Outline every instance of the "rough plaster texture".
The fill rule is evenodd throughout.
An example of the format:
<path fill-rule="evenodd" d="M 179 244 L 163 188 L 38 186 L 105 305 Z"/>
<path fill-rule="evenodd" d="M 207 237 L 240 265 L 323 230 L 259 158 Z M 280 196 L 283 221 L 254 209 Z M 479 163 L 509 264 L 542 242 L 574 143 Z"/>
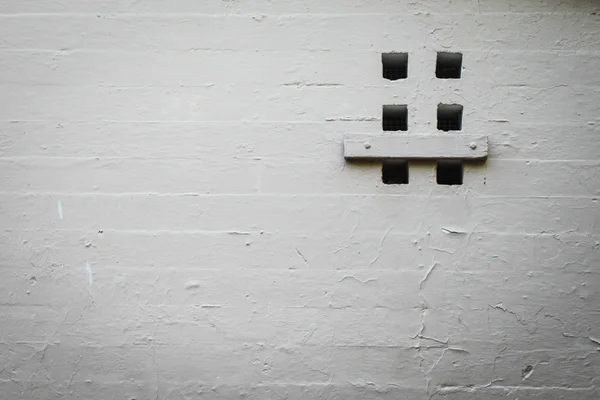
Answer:
<path fill-rule="evenodd" d="M 590 400 L 600 398 L 600 14 L 600 3 L 592 0 L 447 0 L 426 2 L 381 0 L 202 0 L 1 0 L 0 5 L 0 276 L 0 399 L 289 399 Z M 409 134 L 435 133 L 437 103 L 464 104 L 463 133 L 488 135 L 491 155 L 486 164 L 467 165 L 462 187 L 436 185 L 433 162 L 410 165 L 410 185 L 382 185 L 379 163 L 345 163 L 341 143 L 346 133 L 380 133 L 382 104 L 409 104 Z M 380 53 L 390 51 L 409 52 L 409 79 L 390 82 L 381 78 Z M 464 68 L 461 80 L 434 79 L 437 50 L 463 52 Z"/>

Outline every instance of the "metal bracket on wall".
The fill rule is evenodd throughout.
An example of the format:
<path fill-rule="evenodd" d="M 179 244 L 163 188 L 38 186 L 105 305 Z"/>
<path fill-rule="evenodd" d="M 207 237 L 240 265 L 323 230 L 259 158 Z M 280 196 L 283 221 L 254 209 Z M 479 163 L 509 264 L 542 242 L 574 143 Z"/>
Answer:
<path fill-rule="evenodd" d="M 380 135 L 353 134 L 344 136 L 344 157 L 349 160 L 356 159 L 446 159 L 469 160 L 485 160 L 488 155 L 488 141 L 486 136 L 477 135 L 451 134 L 420 135 L 410 134 L 390 134 Z"/>

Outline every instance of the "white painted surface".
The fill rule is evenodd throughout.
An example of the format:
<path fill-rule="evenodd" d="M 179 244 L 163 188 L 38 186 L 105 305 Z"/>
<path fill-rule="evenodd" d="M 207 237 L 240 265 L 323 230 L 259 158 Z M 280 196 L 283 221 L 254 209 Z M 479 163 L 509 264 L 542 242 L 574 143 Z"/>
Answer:
<path fill-rule="evenodd" d="M 0 399 L 502 399 L 600 399 L 600 202 L 600 33 L 600 6 L 595 0 L 464 0 L 460 1 L 262 0 L 219 1 L 7 0 L 0 2 L 0 256 Z M 465 165 L 464 186 L 437 186 L 432 162 L 411 165 L 409 185 L 383 185 L 378 163 L 345 164 L 342 141 L 347 132 L 378 133 L 382 104 L 409 104 L 409 132 L 435 133 L 436 105 L 441 102 L 464 104 L 463 133 L 488 135 L 490 156 L 484 165 Z M 391 82 L 381 79 L 380 53 L 388 51 L 409 51 L 409 79 Z M 464 52 L 464 68 L 461 80 L 435 80 L 435 55 L 438 50 Z"/>
<path fill-rule="evenodd" d="M 344 158 L 349 159 L 376 159 L 389 158 L 412 159 L 445 159 L 482 160 L 488 157 L 488 142 L 486 136 L 476 135 L 465 135 L 460 133 L 427 135 L 419 134 L 405 134 L 396 132 L 394 133 L 372 135 L 366 134 L 350 134 L 344 136 Z"/>

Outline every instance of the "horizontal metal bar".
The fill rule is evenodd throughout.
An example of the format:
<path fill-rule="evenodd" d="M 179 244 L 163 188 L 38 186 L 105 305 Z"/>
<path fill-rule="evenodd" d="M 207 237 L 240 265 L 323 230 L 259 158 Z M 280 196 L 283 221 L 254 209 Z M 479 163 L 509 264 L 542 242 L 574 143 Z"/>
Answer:
<path fill-rule="evenodd" d="M 431 135 L 417 134 L 397 134 L 391 133 L 385 135 L 351 134 L 344 136 L 344 158 L 349 159 L 388 159 L 392 158 L 405 159 L 454 159 L 477 160 L 486 159 L 488 154 L 488 141 L 486 136 L 457 134 L 452 133 Z"/>

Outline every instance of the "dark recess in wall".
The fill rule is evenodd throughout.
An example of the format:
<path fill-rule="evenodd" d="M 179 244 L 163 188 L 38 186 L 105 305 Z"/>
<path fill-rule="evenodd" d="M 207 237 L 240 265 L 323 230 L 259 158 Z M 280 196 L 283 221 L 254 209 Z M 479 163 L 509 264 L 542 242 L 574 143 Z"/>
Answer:
<path fill-rule="evenodd" d="M 384 131 L 408 131 L 408 112 L 407 105 L 384 105 L 382 113 L 382 125 Z"/>
<path fill-rule="evenodd" d="M 384 184 L 409 184 L 409 170 L 407 161 L 399 160 L 384 160 L 382 166 L 382 180 Z"/>
<path fill-rule="evenodd" d="M 408 74 L 408 53 L 383 53 L 382 56 L 383 76 L 385 79 L 392 80 L 406 79 Z"/>

